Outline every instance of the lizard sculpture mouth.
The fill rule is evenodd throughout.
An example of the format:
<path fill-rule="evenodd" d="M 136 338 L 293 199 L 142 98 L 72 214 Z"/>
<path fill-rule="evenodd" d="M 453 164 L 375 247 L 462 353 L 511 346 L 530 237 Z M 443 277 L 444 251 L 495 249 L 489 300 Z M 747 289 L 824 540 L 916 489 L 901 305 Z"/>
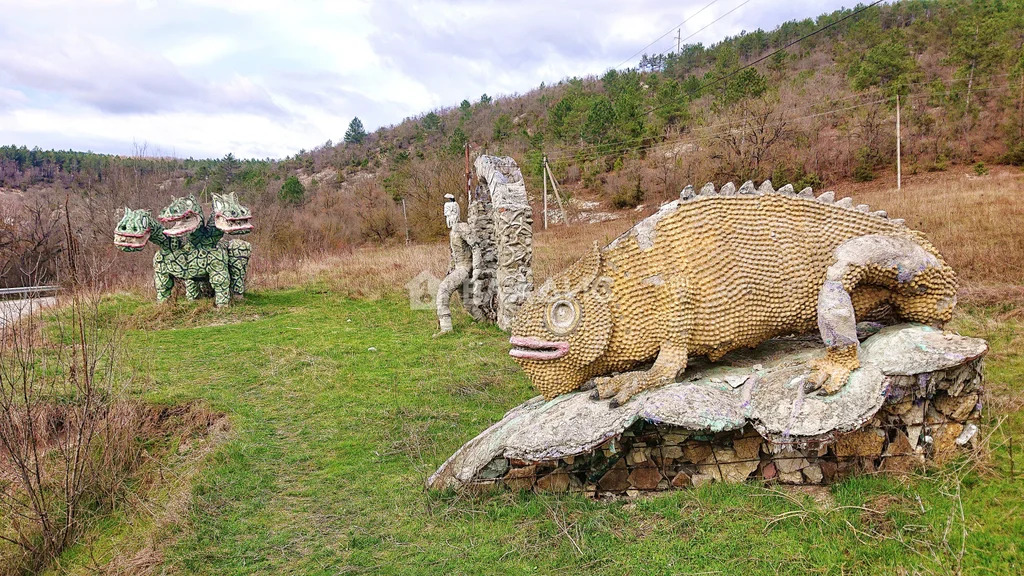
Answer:
<path fill-rule="evenodd" d="M 167 218 L 158 218 L 164 225 L 171 224 L 168 228 L 164 230 L 164 234 L 171 237 L 177 237 L 189 234 L 197 229 L 201 222 L 200 216 L 194 212 L 189 211 L 179 217 Z"/>
<path fill-rule="evenodd" d="M 254 227 L 248 216 L 242 217 L 231 217 L 217 213 L 215 213 L 215 224 L 218 229 L 230 234 L 242 234 L 250 232 Z"/>
<path fill-rule="evenodd" d="M 147 243 L 151 232 L 148 230 L 140 233 L 120 232 L 115 232 L 114 237 L 114 244 L 119 247 L 136 250 L 143 248 Z"/>
<path fill-rule="evenodd" d="M 531 337 L 522 337 L 512 336 L 509 341 L 513 346 L 509 353 L 512 357 L 525 359 L 540 360 L 554 360 L 565 356 L 569 351 L 570 346 L 568 342 L 559 342 L 547 341 Z"/>

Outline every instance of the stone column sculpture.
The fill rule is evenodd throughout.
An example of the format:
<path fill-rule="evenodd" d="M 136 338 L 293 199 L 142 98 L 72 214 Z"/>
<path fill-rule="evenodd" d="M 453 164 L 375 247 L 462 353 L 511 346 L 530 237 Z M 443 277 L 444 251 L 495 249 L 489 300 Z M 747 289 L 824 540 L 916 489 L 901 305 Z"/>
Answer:
<path fill-rule="evenodd" d="M 532 216 L 522 175 L 513 158 L 482 155 L 474 163 L 477 176 L 490 200 L 496 263 L 495 277 L 496 301 L 495 319 L 500 329 L 507 329 L 519 308 L 533 288 L 532 263 Z"/>
<path fill-rule="evenodd" d="M 469 294 L 467 311 L 478 321 L 496 322 L 496 256 L 494 230 L 490 201 L 485 189 L 480 187 L 469 206 L 467 220 L 475 242 L 474 259 L 471 277 L 466 287 Z"/>

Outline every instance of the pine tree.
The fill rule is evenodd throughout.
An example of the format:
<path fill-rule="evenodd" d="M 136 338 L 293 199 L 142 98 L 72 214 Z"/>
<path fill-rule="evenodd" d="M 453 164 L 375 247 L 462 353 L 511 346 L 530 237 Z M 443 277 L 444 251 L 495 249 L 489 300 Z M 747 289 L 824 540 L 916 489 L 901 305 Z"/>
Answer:
<path fill-rule="evenodd" d="M 286 203 L 295 204 L 300 204 L 304 200 L 305 188 L 299 179 L 293 175 L 286 179 L 279 192 L 279 198 Z"/>
<path fill-rule="evenodd" d="M 357 144 L 362 142 L 367 135 L 361 121 L 358 117 L 354 117 L 349 126 L 344 136 L 344 142 L 351 144 Z"/>

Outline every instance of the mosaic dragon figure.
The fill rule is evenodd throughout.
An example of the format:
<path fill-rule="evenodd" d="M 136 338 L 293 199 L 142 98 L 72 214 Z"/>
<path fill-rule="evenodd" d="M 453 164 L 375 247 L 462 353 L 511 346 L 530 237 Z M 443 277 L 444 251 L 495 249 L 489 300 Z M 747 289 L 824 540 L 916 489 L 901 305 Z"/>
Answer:
<path fill-rule="evenodd" d="M 234 235 L 246 234 L 252 231 L 251 212 L 240 204 L 233 192 L 225 195 L 213 194 L 213 211 L 208 221 L 204 217 L 203 209 L 193 196 L 174 198 L 155 219 L 150 211 L 126 209 L 114 232 L 114 244 L 123 251 L 130 252 L 141 251 L 149 241 L 158 247 L 153 259 L 154 277 L 158 303 L 170 299 L 175 280 L 183 282 L 187 299 L 193 300 L 212 291 L 217 306 L 228 306 L 232 295 L 244 295 L 246 274 L 252 246 L 247 242 L 237 239 L 221 242 L 225 234 Z"/>
<path fill-rule="evenodd" d="M 592 382 L 594 399 L 610 399 L 613 408 L 646 389 L 670 383 L 686 367 L 688 356 L 705 355 L 714 362 L 733 349 L 755 346 L 772 337 L 819 329 L 827 350 L 814 363 L 805 388 L 827 394 L 838 392 L 859 364 L 856 319 L 886 306 L 903 320 L 940 325 L 949 320 L 956 302 L 956 275 L 926 238 L 900 221 L 846 198 L 836 201 L 832 191 L 816 197 L 808 187 L 797 194 L 791 184 L 776 190 L 768 180 L 759 187 L 748 181 L 738 189 L 730 182 L 717 191 L 710 182 L 698 191 L 689 186 L 679 196 L 605 247 L 595 249 L 532 294 L 511 325 L 511 353 L 543 395 L 549 399 Z M 653 360 L 649 370 L 636 369 Z"/>

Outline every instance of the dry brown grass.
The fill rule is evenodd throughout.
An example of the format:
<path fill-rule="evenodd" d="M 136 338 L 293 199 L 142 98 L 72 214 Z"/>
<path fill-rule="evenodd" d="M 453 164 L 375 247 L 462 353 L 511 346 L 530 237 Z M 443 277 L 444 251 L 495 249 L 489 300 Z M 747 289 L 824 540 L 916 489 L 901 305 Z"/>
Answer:
<path fill-rule="evenodd" d="M 442 279 L 446 273 L 449 261 L 447 241 L 440 241 L 430 244 L 369 246 L 335 254 L 326 253 L 313 257 L 282 260 L 271 264 L 262 263 L 253 270 L 254 284 L 261 289 L 278 289 L 318 282 L 355 298 L 376 299 L 386 295 L 404 292 L 406 283 L 425 270 Z M 539 281 L 564 268 L 575 260 L 596 240 L 603 245 L 631 226 L 637 217 L 590 225 L 553 226 L 547 231 L 537 231 L 535 237 L 535 277 Z"/>
<path fill-rule="evenodd" d="M 888 211 L 892 218 L 904 218 L 911 227 L 925 232 L 960 276 L 962 300 L 973 303 L 1024 302 L 1024 174 L 1019 169 L 999 167 L 986 176 L 977 177 L 967 168 L 947 172 L 922 174 L 905 178 L 903 189 L 897 192 L 889 177 L 866 183 L 845 183 L 834 186 L 838 196 L 852 196 L 857 202 Z M 424 270 L 442 278 L 448 265 L 448 243 L 440 241 L 430 244 L 372 246 L 341 253 L 267 263 L 258 261 L 254 269 L 255 284 L 261 288 L 280 288 L 320 281 L 353 297 L 376 299 L 387 294 L 401 293 L 406 283 Z M 538 284 L 574 261 L 594 242 L 605 245 L 650 211 L 651 207 L 643 212 L 627 211 L 617 220 L 595 224 L 552 225 L 549 229 L 535 231 L 535 280 Z"/>
<path fill-rule="evenodd" d="M 138 540 L 125 543 L 97 556 L 95 542 L 86 542 L 91 554 L 88 564 L 89 573 L 104 576 L 137 576 L 160 573 L 159 569 L 164 560 L 164 551 L 186 523 L 196 475 L 202 470 L 206 457 L 224 442 L 231 432 L 227 415 L 213 412 L 196 403 L 147 408 L 146 418 L 139 435 L 144 438 L 169 439 L 168 445 L 177 455 L 171 466 L 158 466 L 144 475 L 139 496 L 133 495 L 129 503 L 132 511 L 153 524 Z M 160 454 L 150 460 L 158 463 Z"/>
<path fill-rule="evenodd" d="M 316 256 L 277 261 L 271 264 L 262 262 L 253 270 L 254 284 L 259 288 L 279 289 L 318 282 L 322 282 L 331 288 L 355 298 L 377 299 L 385 295 L 405 290 L 403 286 L 422 271 L 427 270 L 439 278 L 443 278 L 447 271 L 449 257 L 446 243 L 437 242 L 430 244 L 368 246 L 338 253 L 324 253 Z"/>
<path fill-rule="evenodd" d="M 905 179 L 903 189 L 896 191 L 894 177 L 872 182 L 836 186 L 837 196 L 849 195 L 859 203 L 869 204 L 872 208 L 888 211 L 891 217 L 904 218 L 910 226 L 925 233 L 960 276 L 962 300 L 975 303 L 1024 302 L 1024 174 L 1018 169 L 1001 167 L 980 178 L 967 168 L 941 173 L 921 174 Z"/>

